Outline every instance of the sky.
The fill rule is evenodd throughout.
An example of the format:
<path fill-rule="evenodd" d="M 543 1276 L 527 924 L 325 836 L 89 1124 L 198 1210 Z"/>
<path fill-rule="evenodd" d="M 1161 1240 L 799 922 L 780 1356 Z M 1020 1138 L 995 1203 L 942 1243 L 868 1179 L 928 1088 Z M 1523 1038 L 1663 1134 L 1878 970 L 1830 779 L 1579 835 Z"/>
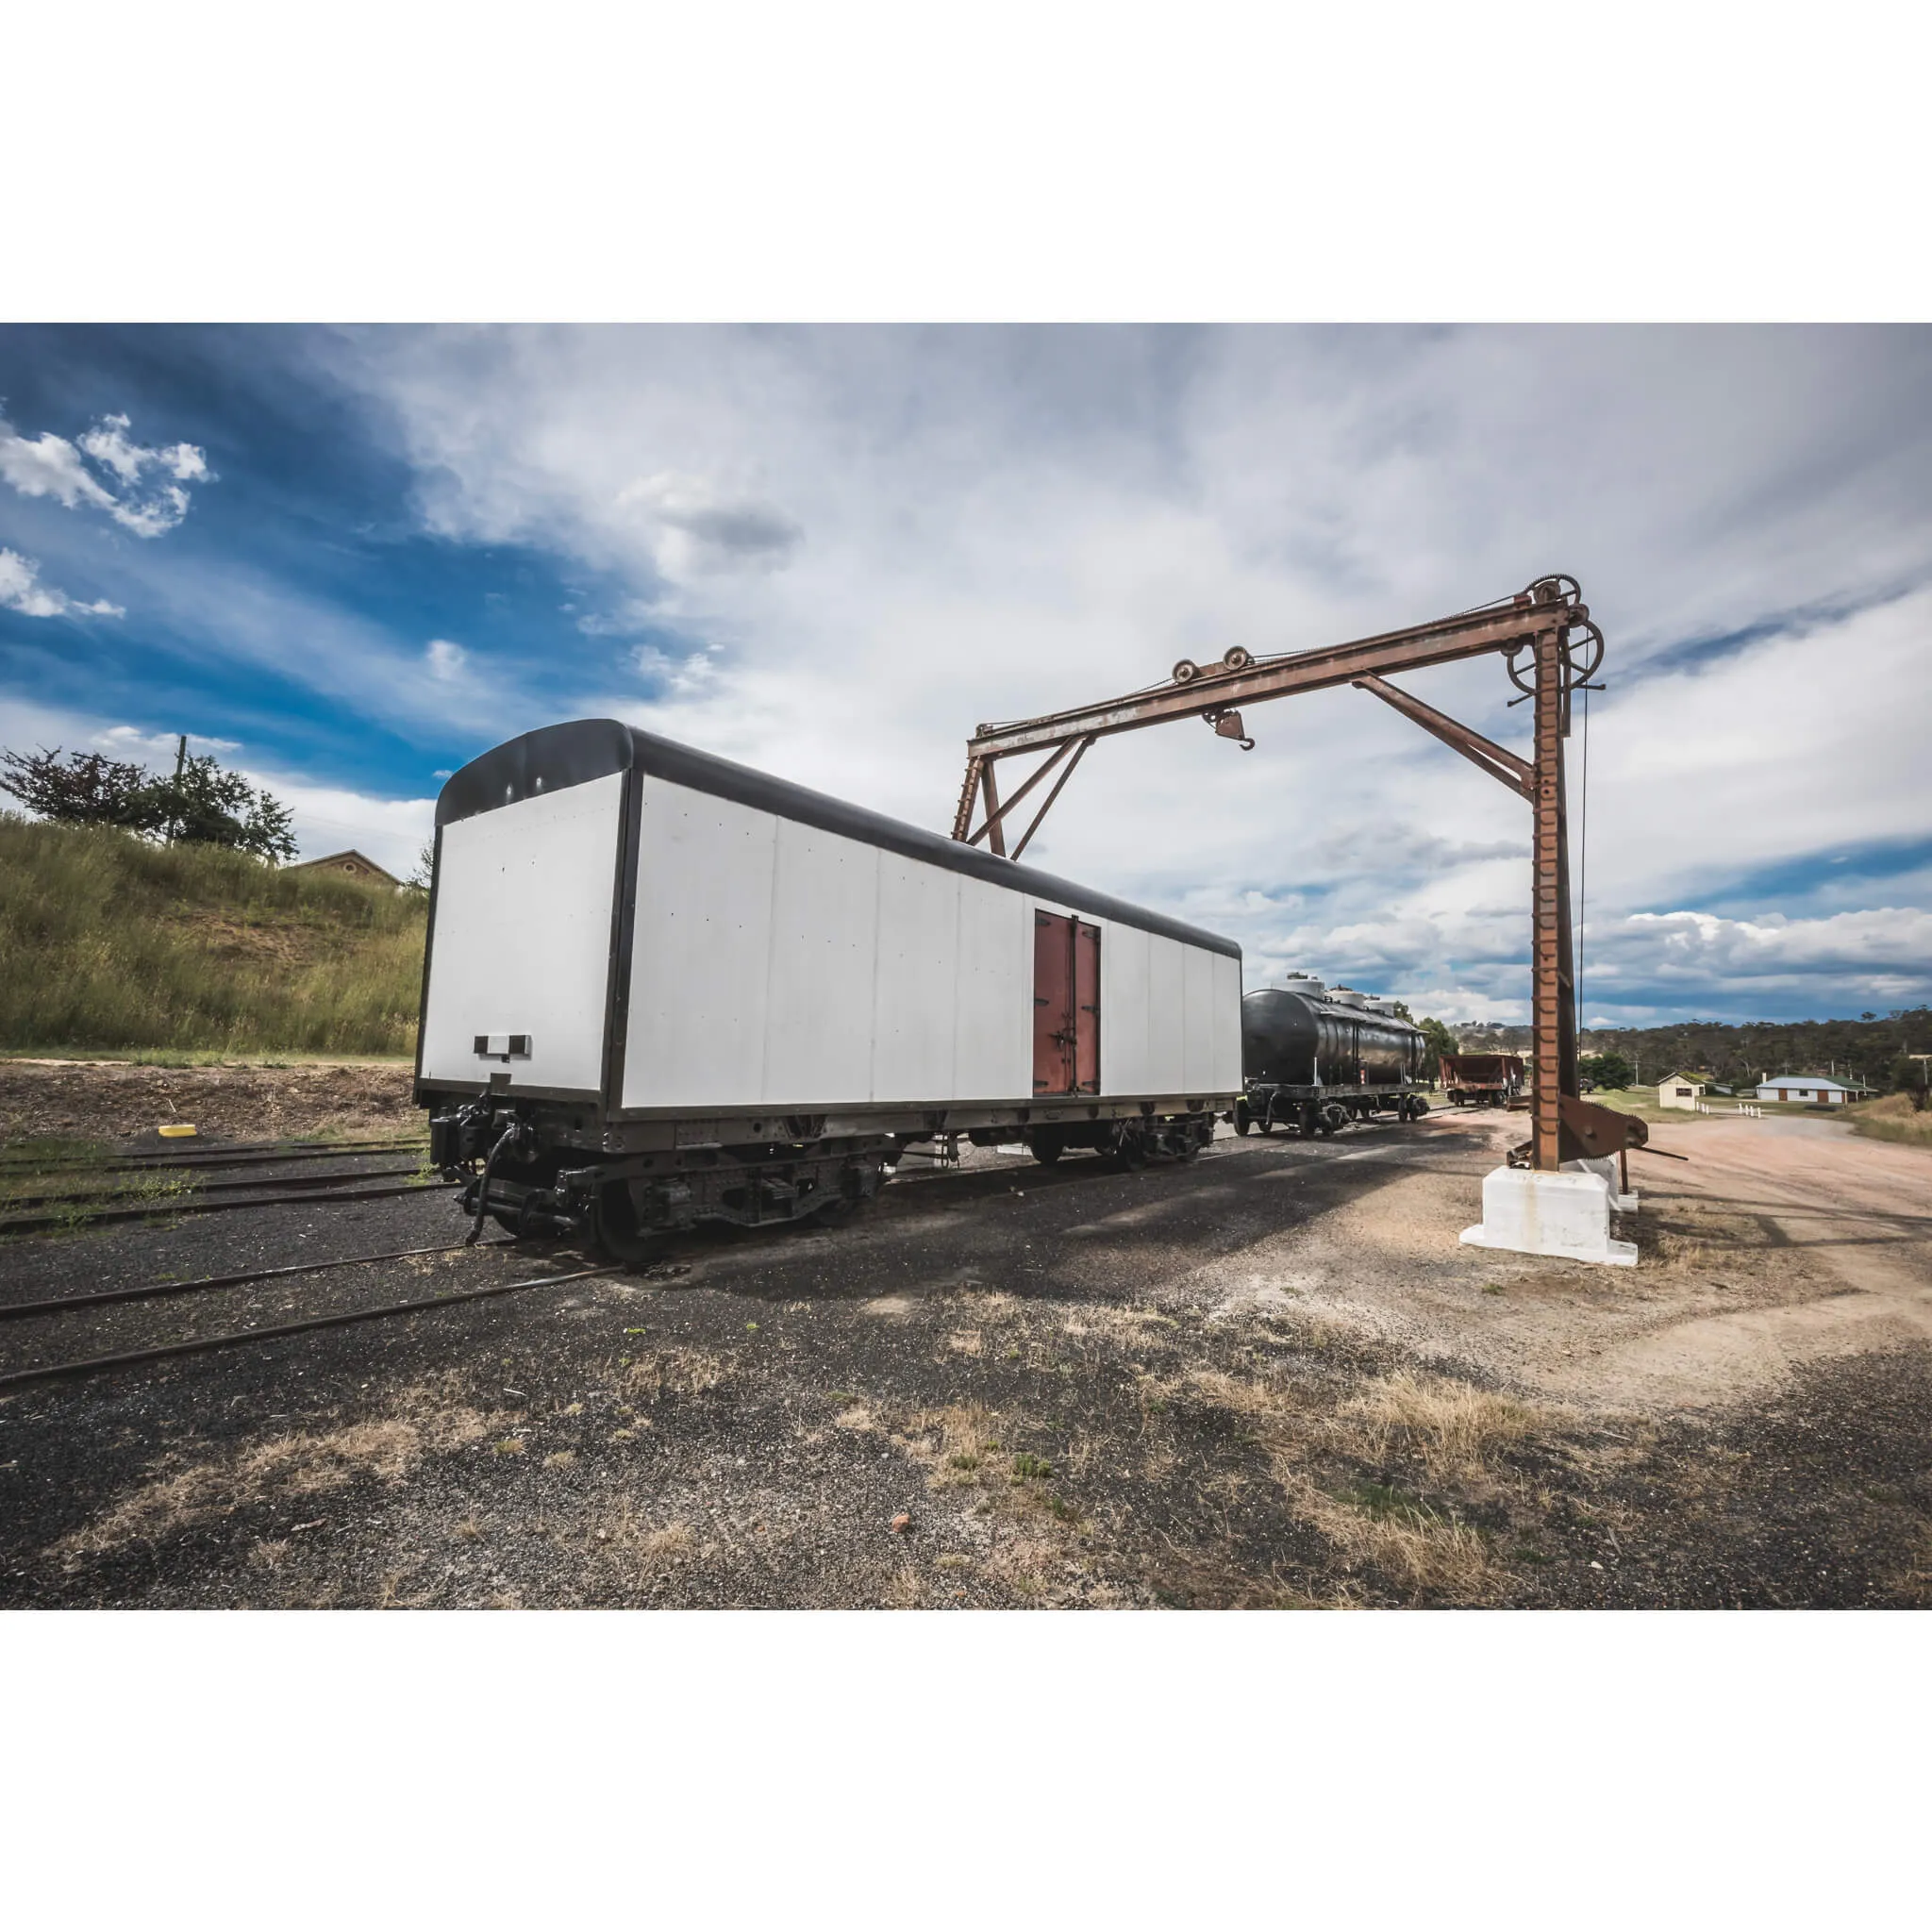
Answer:
<path fill-rule="evenodd" d="M 516 732 L 573 717 L 614 716 L 937 830 L 949 830 L 970 730 L 1158 682 L 1177 658 L 1311 648 L 1463 610 L 1559 570 L 1574 575 L 1609 643 L 1602 681 L 1568 748 L 1586 1024 L 1851 1016 L 1932 1002 L 1932 338 L 1924 327 L 53 327 L 0 325 L 0 745 L 92 747 L 159 764 L 183 732 L 291 804 L 304 858 L 352 846 L 409 872 L 449 772 Z M 1231 935 L 1254 987 L 1300 967 L 1457 1022 L 1527 1017 L 1528 820 L 1523 802 L 1365 694 L 1344 690 L 1250 708 L 1251 753 L 1186 722 L 1098 744 L 1028 852 L 1028 861 Z M 1401 679 L 1424 699 L 1521 749 L 1528 721 L 1495 658 Z"/>

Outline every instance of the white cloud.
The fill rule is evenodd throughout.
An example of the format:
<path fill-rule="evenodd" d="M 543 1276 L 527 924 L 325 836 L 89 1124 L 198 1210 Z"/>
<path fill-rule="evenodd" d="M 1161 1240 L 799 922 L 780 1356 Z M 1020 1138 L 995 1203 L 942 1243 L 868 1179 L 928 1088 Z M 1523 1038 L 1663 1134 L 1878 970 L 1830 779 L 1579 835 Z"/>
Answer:
<path fill-rule="evenodd" d="M 135 725 L 121 724 L 91 732 L 89 741 L 94 747 L 110 753 L 123 761 L 140 764 L 154 770 L 172 770 L 176 758 L 180 735 L 169 732 L 144 732 Z M 189 732 L 186 746 L 192 756 L 226 756 L 242 749 L 241 741 Z"/>
<path fill-rule="evenodd" d="M 103 599 L 90 603 L 78 602 L 58 590 L 39 581 L 37 561 L 0 546 L 0 607 L 35 618 L 89 615 L 109 617 L 125 617 L 125 609 Z"/>
<path fill-rule="evenodd" d="M 168 447 L 149 448 L 134 443 L 126 434 L 131 425 L 129 417 L 124 414 L 105 417 L 98 425 L 79 438 L 80 448 L 121 478 L 124 484 L 135 484 L 145 468 L 159 467 L 181 481 L 207 479 L 208 473 L 203 451 L 184 441 Z"/>
<path fill-rule="evenodd" d="M 932 826 L 950 823 L 965 738 L 978 720 L 1026 715 L 1147 685 L 1182 656 L 1307 648 L 1460 609 L 1557 567 L 1576 572 L 1611 647 L 1591 723 L 1588 960 L 1627 915 L 1691 905 L 1807 854 L 1932 836 L 1920 741 L 1932 703 L 1932 335 L 1920 329 L 877 330 L 416 331 L 357 341 L 358 375 L 396 410 L 433 528 L 458 539 L 545 544 L 619 581 L 610 611 L 578 621 L 591 638 L 647 631 L 642 702 L 614 670 L 558 695 Z M 1429 987 L 1471 1017 L 1518 1014 L 1526 986 L 1527 816 L 1520 801 L 1361 693 L 1341 691 L 1250 710 L 1251 756 L 1187 724 L 1097 745 L 1027 856 L 1053 869 L 1221 924 L 1249 948 L 1251 977 L 1298 964 L 1388 991 Z M 1857 964 L 1800 980 L 1746 945 L 1702 949 L 1690 1006 L 1790 998 L 1843 1007 Z M 1421 696 L 1519 746 L 1525 721 L 1497 666 L 1487 660 L 1407 679 Z M 1918 916 L 1875 888 L 1857 911 L 1892 927 Z M 1780 886 L 1750 921 L 1820 912 Z M 1636 926 L 1626 943 L 1665 960 L 1661 929 Z M 1573 816 L 1581 822 L 1581 735 L 1572 745 Z"/>
<path fill-rule="evenodd" d="M 21 493 L 32 497 L 50 497 L 70 508 L 83 504 L 111 509 L 114 499 L 89 473 L 74 444 L 47 431 L 32 441 L 21 436 L 0 418 L 0 476 Z"/>
<path fill-rule="evenodd" d="M 637 647 L 631 658 L 639 673 L 658 685 L 670 700 L 694 698 L 715 686 L 720 669 L 716 655 L 699 649 L 675 658 L 652 644 Z"/>
<path fill-rule="evenodd" d="M 439 679 L 451 680 L 460 674 L 467 660 L 467 654 L 461 646 L 448 640 L 435 639 L 427 643 L 425 654 L 431 675 Z"/>
<path fill-rule="evenodd" d="M 646 529 L 651 554 L 659 571 L 674 581 L 703 574 L 783 569 L 805 534 L 796 522 L 775 506 L 748 494 L 725 491 L 705 477 L 667 471 L 625 485 L 617 494 L 619 507 L 638 512 Z"/>
<path fill-rule="evenodd" d="M 106 511 L 116 522 L 141 538 L 155 538 L 176 526 L 188 513 L 191 496 L 181 484 L 211 479 L 203 450 L 183 441 L 165 447 L 146 447 L 129 439 L 130 418 L 119 414 L 104 417 L 75 443 L 47 431 L 29 441 L 0 418 L 0 476 L 24 495 L 51 498 L 68 508 L 89 507 Z M 85 455 L 120 487 L 112 490 L 86 467 Z M 151 471 L 175 481 L 143 480 Z"/>

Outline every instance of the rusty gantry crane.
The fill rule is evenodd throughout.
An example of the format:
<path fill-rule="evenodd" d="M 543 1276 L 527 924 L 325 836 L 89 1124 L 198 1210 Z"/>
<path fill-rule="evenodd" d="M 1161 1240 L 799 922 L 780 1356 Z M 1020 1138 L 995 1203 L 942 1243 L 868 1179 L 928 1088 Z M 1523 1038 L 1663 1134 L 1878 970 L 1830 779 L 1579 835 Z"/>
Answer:
<path fill-rule="evenodd" d="M 1372 692 L 1523 797 L 1533 808 L 1533 1002 L 1532 1133 L 1518 1159 L 1537 1171 L 1555 1172 L 1565 1159 L 1618 1154 L 1646 1138 L 1641 1124 L 1578 1098 L 1563 744 L 1570 729 L 1572 692 L 1590 686 L 1606 648 L 1574 577 L 1543 576 L 1515 595 L 1445 619 L 1334 646 L 1259 658 L 1238 646 L 1215 663 L 1178 662 L 1169 682 L 1114 700 L 1016 723 L 979 725 L 972 741 L 952 836 L 1008 857 L 1006 831 L 1012 815 L 1044 779 L 1058 774 L 1008 856 L 1018 860 L 1079 762 L 1098 738 L 1195 716 L 1249 750 L 1240 707 L 1342 685 Z M 1485 655 L 1501 654 L 1521 698 L 1534 701 L 1534 756 L 1527 761 L 1387 681 L 1388 675 Z M 1046 756 L 1002 804 L 995 772 L 999 760 L 1033 751 Z"/>

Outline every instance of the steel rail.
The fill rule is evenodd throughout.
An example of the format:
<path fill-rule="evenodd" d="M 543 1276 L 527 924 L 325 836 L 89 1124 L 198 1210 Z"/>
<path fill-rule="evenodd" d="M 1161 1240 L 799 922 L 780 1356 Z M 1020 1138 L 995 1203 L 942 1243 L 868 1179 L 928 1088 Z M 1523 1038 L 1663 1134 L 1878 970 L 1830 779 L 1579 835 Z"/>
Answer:
<path fill-rule="evenodd" d="M 305 1264 L 291 1264 L 227 1274 L 177 1281 L 156 1282 L 0 1307 L 0 1322 L 47 1315 L 154 1297 L 247 1285 L 360 1265 L 463 1250 L 467 1244 L 460 1241 L 409 1249 L 347 1257 Z M 486 1248 L 512 1247 L 519 1244 L 513 1240 L 483 1243 Z"/>
<path fill-rule="evenodd" d="M 623 1271 L 628 1264 L 619 1262 L 487 1287 L 380 1305 L 372 1307 L 206 1337 L 185 1341 L 85 1358 L 0 1374 L 0 1391 L 236 1346 L 514 1293 Z"/>
<path fill-rule="evenodd" d="M 402 1166 L 346 1174 L 341 1172 L 308 1175 L 293 1174 L 261 1179 L 246 1178 L 187 1183 L 180 1193 L 167 1198 L 182 1204 L 207 1193 L 258 1190 L 273 1187 L 310 1191 L 349 1186 L 367 1180 L 384 1179 L 420 1173 L 421 1166 Z M 0 1212 L 35 1207 L 98 1201 L 105 1206 L 126 1202 L 138 1183 L 90 1191 L 32 1195 L 0 1196 Z"/>
<path fill-rule="evenodd" d="M 0 1156 L 0 1174 L 53 1174 L 211 1169 L 341 1158 L 358 1158 L 426 1146 L 426 1137 L 418 1136 L 391 1141 L 293 1146 L 275 1152 L 263 1147 L 240 1150 L 230 1156 L 210 1148 L 198 1148 L 191 1154 L 118 1155 L 99 1160 L 42 1162 L 20 1154 Z"/>
<path fill-rule="evenodd" d="M 208 1214 L 288 1205 L 368 1201 L 445 1191 L 467 1183 L 428 1182 L 370 1190 L 299 1192 L 265 1195 L 258 1199 L 196 1202 L 190 1198 L 141 1208 L 109 1208 L 99 1212 L 73 1216 L 46 1215 L 0 1220 L 0 1237 L 64 1228 L 82 1228 L 120 1222 L 162 1219 L 179 1215 Z"/>

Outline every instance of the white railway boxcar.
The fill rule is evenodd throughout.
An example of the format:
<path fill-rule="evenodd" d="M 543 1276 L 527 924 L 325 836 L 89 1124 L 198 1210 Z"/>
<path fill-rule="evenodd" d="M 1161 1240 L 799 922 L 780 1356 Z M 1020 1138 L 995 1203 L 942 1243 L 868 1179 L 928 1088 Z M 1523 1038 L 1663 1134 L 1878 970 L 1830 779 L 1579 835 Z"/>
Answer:
<path fill-rule="evenodd" d="M 431 1112 L 433 1156 L 451 1176 L 470 1175 L 465 1208 L 527 1229 L 589 1230 L 620 1254 L 641 1246 L 649 1231 L 710 1217 L 743 1222 L 834 1215 L 868 1195 L 908 1145 L 944 1136 L 1025 1140 L 1044 1161 L 1081 1144 L 1130 1164 L 1156 1153 L 1191 1157 L 1241 1090 L 1241 955 L 1235 943 L 1110 897 L 609 720 L 541 728 L 496 748 L 456 773 L 441 794 L 415 1087 Z"/>

